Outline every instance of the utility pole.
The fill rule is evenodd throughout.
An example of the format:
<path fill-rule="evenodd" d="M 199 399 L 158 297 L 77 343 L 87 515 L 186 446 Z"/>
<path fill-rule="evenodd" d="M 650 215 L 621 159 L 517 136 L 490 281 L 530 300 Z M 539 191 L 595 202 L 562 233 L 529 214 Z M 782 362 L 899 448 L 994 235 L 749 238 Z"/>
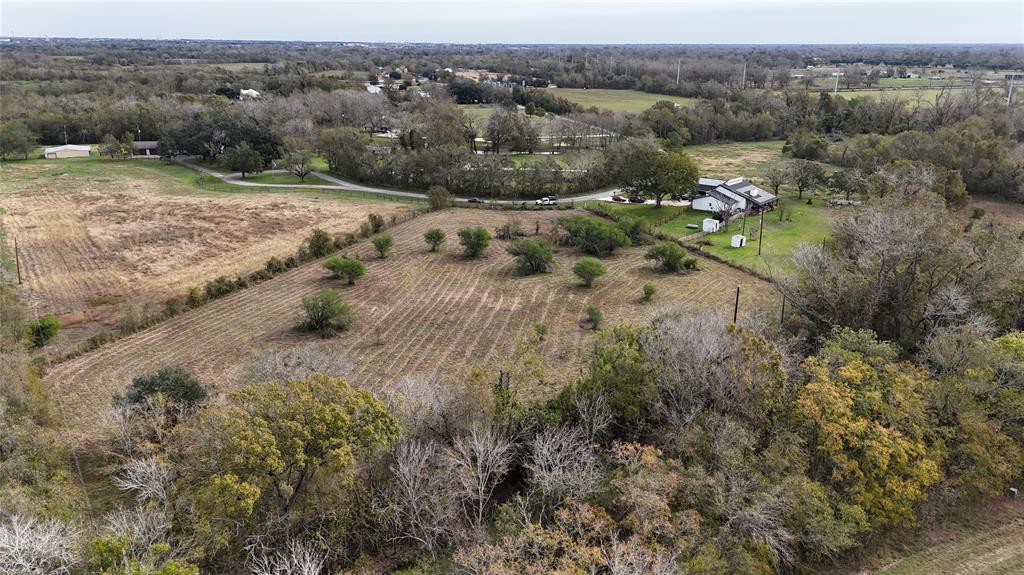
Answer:
<path fill-rule="evenodd" d="M 733 323 L 736 323 L 738 316 L 738 308 L 740 297 L 740 286 L 737 286 L 736 290 L 736 294 L 734 308 L 734 312 Z"/>
<path fill-rule="evenodd" d="M 761 256 L 762 244 L 763 244 L 764 212 L 762 211 L 760 215 L 759 231 L 758 248 L 758 255 Z"/>

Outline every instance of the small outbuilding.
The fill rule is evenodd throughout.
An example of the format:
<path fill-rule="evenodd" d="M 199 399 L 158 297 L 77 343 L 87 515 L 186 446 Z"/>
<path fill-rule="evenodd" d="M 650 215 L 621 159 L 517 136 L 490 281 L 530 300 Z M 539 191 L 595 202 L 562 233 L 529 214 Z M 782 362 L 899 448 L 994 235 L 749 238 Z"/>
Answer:
<path fill-rule="evenodd" d="M 740 234 L 732 235 L 731 242 L 731 247 L 736 248 L 742 247 L 746 245 L 747 240 L 746 236 Z"/>
<path fill-rule="evenodd" d="M 154 157 L 158 157 L 158 141 L 133 141 L 133 156 Z"/>
<path fill-rule="evenodd" d="M 50 159 L 58 159 L 80 157 L 88 157 L 91 152 L 91 146 L 87 145 L 76 145 L 66 144 L 66 145 L 44 148 L 44 157 Z"/>
<path fill-rule="evenodd" d="M 708 233 L 712 233 L 717 232 L 720 228 L 721 222 L 713 218 L 705 218 L 702 222 L 702 231 Z"/>

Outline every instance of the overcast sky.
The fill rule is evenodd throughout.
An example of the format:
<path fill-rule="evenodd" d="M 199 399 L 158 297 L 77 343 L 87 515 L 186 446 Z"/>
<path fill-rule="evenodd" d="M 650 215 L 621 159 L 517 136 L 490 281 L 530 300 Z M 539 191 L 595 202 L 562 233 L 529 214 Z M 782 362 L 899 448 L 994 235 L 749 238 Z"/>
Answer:
<path fill-rule="evenodd" d="M 144 0 L 122 1 L 76 0 L 0 0 L 0 34 L 7 36 L 179 38 L 270 40 L 447 42 L 468 43 L 1024 43 L 1024 0 L 986 1 L 788 0 L 719 0 L 715 2 L 678 0 L 548 0 L 543 2 L 504 0 L 414 1 L 384 0 L 368 1 L 322 0 L 318 2 L 270 0 Z"/>

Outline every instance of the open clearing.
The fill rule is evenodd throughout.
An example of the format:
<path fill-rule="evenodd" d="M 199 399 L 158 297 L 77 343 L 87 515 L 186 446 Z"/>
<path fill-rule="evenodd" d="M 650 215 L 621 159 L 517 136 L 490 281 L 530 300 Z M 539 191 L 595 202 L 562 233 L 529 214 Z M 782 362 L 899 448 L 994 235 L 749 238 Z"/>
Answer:
<path fill-rule="evenodd" d="M 700 99 L 649 93 L 633 90 L 609 89 L 555 88 L 550 88 L 551 93 L 558 96 L 563 97 L 584 107 L 597 107 L 616 112 L 640 113 L 648 109 L 659 101 L 670 101 L 685 106 L 691 106 L 697 103 Z"/>
<path fill-rule="evenodd" d="M 982 574 L 989 575 L 1007 575 L 1024 573 L 1024 500 L 1000 499 L 979 504 L 970 510 L 939 521 L 933 526 L 903 533 L 876 546 L 870 546 L 862 555 L 837 572 L 851 575 L 931 575 L 935 574 L 952 575 Z"/>
<path fill-rule="evenodd" d="M 976 195 L 971 197 L 970 204 L 962 212 L 966 215 L 970 214 L 973 208 L 980 208 L 984 210 L 985 217 L 990 217 L 997 221 L 1014 229 L 1024 231 L 1024 204 L 986 196 Z"/>
<path fill-rule="evenodd" d="M 783 140 L 758 142 L 743 142 L 684 146 L 683 150 L 697 163 L 701 176 L 728 179 L 740 176 L 750 178 L 758 178 L 762 175 L 764 168 L 772 163 L 784 160 L 782 154 Z"/>
<path fill-rule="evenodd" d="M 366 240 L 343 252 L 366 261 L 366 276 L 352 287 L 329 277 L 318 261 L 310 263 L 251 288 L 244 289 L 53 367 L 45 379 L 73 409 L 64 414 L 70 430 L 89 436 L 102 424 L 98 416 L 135 375 L 169 365 L 181 365 L 215 388 L 228 388 L 237 383 L 252 352 L 292 345 L 314 345 L 348 357 L 352 363 L 350 380 L 367 386 L 411 376 L 457 381 L 475 366 L 493 366 L 494 362 L 510 356 L 537 322 L 547 323 L 550 331 L 537 351 L 545 372 L 541 380 L 557 384 L 528 390 L 535 396 L 547 395 L 576 373 L 587 354 L 593 332 L 581 325 L 586 307 L 593 304 L 604 310 L 606 326 L 621 321 L 642 322 L 666 304 L 731 316 L 736 286 L 742 286 L 741 315 L 777 316 L 778 299 L 772 286 L 743 272 L 708 260 L 701 260 L 701 270 L 690 275 L 662 275 L 643 256 L 645 247 L 630 248 L 605 261 L 609 272 L 590 289 L 579 288 L 570 268 L 580 255 L 570 248 L 558 248 L 554 272 L 530 277 L 516 276 L 512 259 L 505 251 L 508 242 L 494 240 L 483 259 L 469 261 L 457 255 L 457 228 L 467 225 L 483 225 L 492 229 L 514 216 L 531 235 L 540 221 L 542 235 L 553 230 L 556 218 L 571 212 L 555 211 L 512 214 L 487 210 L 452 209 L 419 217 L 390 229 L 396 241 L 391 256 L 379 260 Z M 327 287 L 338 288 L 355 310 L 356 320 L 352 330 L 328 341 L 293 331 L 301 315 L 300 298 Z M 429 253 L 423 240 L 423 232 L 432 227 L 444 228 L 449 239 L 440 253 Z M 652 281 L 658 289 L 654 304 L 639 302 L 643 283 Z"/>
<path fill-rule="evenodd" d="M 153 302 L 182 294 L 189 288 L 221 275 L 247 273 L 260 268 L 269 257 L 291 255 L 311 229 L 318 226 L 332 233 L 355 231 L 371 211 L 387 216 L 406 210 L 397 203 L 340 201 L 327 194 L 288 192 L 260 192 L 251 188 L 231 194 L 208 193 L 193 186 L 178 171 L 194 174 L 180 167 L 149 161 L 117 162 L 92 158 L 79 160 L 13 162 L 4 164 L 0 197 L 6 213 L 1 216 L 6 235 L 18 241 L 22 277 L 28 301 L 38 313 L 54 313 L 61 317 L 70 344 L 114 324 L 124 302 Z"/>
<path fill-rule="evenodd" d="M 790 256 L 800 243 L 820 243 L 829 236 L 832 218 L 843 210 L 856 209 L 852 207 L 830 208 L 826 206 L 827 200 L 820 196 L 814 200 L 813 205 L 807 205 L 805 200 L 798 200 L 796 192 L 783 188 L 780 194 L 780 208 L 764 214 L 764 224 L 762 253 L 758 256 L 758 246 L 760 217 L 749 216 L 744 226 L 743 218 L 735 218 L 726 230 L 704 236 L 703 240 L 710 241 L 712 245 L 701 247 L 703 251 L 770 276 L 779 276 L 791 270 Z M 730 247 L 731 237 L 745 230 L 748 241 L 747 245 L 741 248 Z M 705 212 L 702 217 L 709 217 Z"/>

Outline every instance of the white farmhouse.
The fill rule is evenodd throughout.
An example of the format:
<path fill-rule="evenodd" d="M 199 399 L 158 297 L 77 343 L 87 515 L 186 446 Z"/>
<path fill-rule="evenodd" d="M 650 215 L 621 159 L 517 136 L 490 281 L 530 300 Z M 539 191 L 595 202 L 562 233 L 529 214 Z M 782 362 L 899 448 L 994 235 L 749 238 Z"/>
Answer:
<path fill-rule="evenodd" d="M 772 209 L 777 202 L 777 197 L 757 186 L 745 178 L 736 178 L 726 181 L 717 180 L 709 178 L 700 178 L 698 184 L 698 194 L 704 194 L 692 200 L 691 209 L 700 211 L 715 212 L 728 211 L 734 213 L 753 211 L 766 211 Z"/>

